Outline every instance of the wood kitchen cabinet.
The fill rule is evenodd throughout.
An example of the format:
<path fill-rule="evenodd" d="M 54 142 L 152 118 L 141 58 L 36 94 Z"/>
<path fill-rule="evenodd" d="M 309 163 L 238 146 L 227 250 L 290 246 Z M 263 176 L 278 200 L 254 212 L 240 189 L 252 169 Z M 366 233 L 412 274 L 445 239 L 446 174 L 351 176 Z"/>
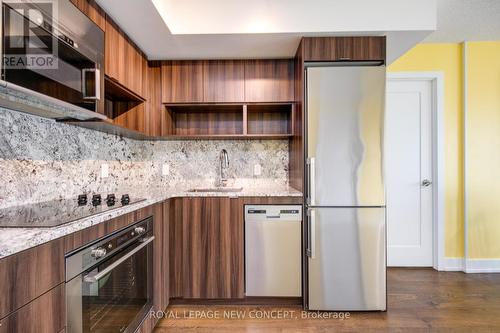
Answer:
<path fill-rule="evenodd" d="M 148 67 L 148 87 L 146 95 L 146 106 L 145 113 L 146 135 L 153 137 L 158 137 L 171 135 L 173 132 L 173 123 L 172 114 L 168 112 L 162 103 L 161 80 L 161 66 L 158 64 L 153 64 Z"/>
<path fill-rule="evenodd" d="M 105 71 L 106 75 L 105 82 L 105 113 L 109 120 L 110 124 L 114 125 L 121 129 L 128 130 L 141 134 L 146 135 L 149 127 L 148 120 L 148 105 L 146 99 L 150 87 L 148 79 L 148 65 L 147 60 L 140 50 L 131 42 L 120 28 L 107 16 L 106 22 L 105 43 Z M 101 122 L 100 125 L 106 125 Z"/>
<path fill-rule="evenodd" d="M 371 36 L 366 37 L 306 37 L 302 39 L 303 61 L 385 61 L 386 50 L 385 46 L 386 41 L 385 37 Z"/>
<path fill-rule="evenodd" d="M 244 204 L 302 204 L 302 197 L 241 197 L 237 198 L 219 197 L 187 197 L 170 199 L 169 208 L 169 219 L 170 297 L 182 303 L 182 299 L 244 299 Z"/>
<path fill-rule="evenodd" d="M 222 60 L 188 61 L 162 61 L 162 100 L 164 104 L 183 103 L 232 103 L 255 102 L 289 102 L 294 100 L 294 64 L 293 59 L 279 59 L 275 60 Z"/>
<path fill-rule="evenodd" d="M 221 103 L 240 102 L 244 100 L 245 88 L 245 72 L 244 61 L 236 60 L 209 60 L 204 62 L 203 67 L 204 74 L 203 77 L 203 102 L 208 103 L 216 102 Z"/>
<path fill-rule="evenodd" d="M 203 102 L 203 61 L 163 61 L 161 68 L 162 94 L 162 103 L 199 103 Z"/>
<path fill-rule="evenodd" d="M 183 298 L 183 198 L 173 198 L 169 200 L 169 215 L 168 219 L 169 227 L 169 253 L 170 257 L 169 264 L 169 294 L 170 298 Z"/>
<path fill-rule="evenodd" d="M 154 219 L 153 266 L 153 306 L 155 310 L 163 310 L 168 306 L 169 298 L 169 229 L 168 218 L 171 214 L 169 208 L 169 200 L 148 206 L 51 241 L 4 258 L 0 260 L 0 333 L 22 332 L 33 333 L 47 333 L 62 332 L 66 324 L 65 285 L 65 254 L 95 240 L 117 231 L 151 215 Z M 144 326 L 144 332 L 151 332 L 157 320 L 146 318 Z"/>
<path fill-rule="evenodd" d="M 144 96 L 146 85 L 147 60 L 143 54 L 108 15 L 106 18 L 105 43 L 105 73 L 108 78 L 116 82 L 133 93 L 141 97 Z"/>
<path fill-rule="evenodd" d="M 294 63 L 293 59 L 275 59 L 271 60 L 245 60 L 245 102 L 286 102 L 294 100 Z"/>
<path fill-rule="evenodd" d="M 0 318 L 10 314 L 64 281 L 64 242 L 61 238 L 53 241 L 40 245 L 7 257 L 0 260 Z"/>
<path fill-rule="evenodd" d="M 151 208 L 141 209 L 137 216 L 146 215 L 153 213 L 155 218 L 154 225 L 154 233 L 156 238 L 153 245 L 154 256 L 153 273 L 154 284 L 153 291 L 154 296 L 153 307 L 153 311 L 164 311 L 168 305 L 169 301 L 169 228 L 170 204 L 170 199 L 158 204 Z M 141 324 L 136 331 L 136 333 L 151 333 L 159 319 L 158 316 L 150 316 L 148 313 Z M 162 219 L 157 218 L 161 212 Z"/>
<path fill-rule="evenodd" d="M 59 284 L 58 286 L 45 293 L 38 298 L 27 304 L 8 316 L 0 320 L 0 333 L 11 333 L 15 332 L 30 333 L 48 333 L 61 332 L 64 328 L 66 324 L 65 289 L 65 284 Z M 3 294 L 1 298 L 6 298 Z"/>
<path fill-rule="evenodd" d="M 236 211 L 237 200 L 223 197 L 177 198 L 170 207 L 175 219 L 170 221 L 170 255 L 173 260 L 170 265 L 172 270 L 171 291 L 171 297 L 203 299 L 244 298 L 244 257 L 243 222 L 232 218 Z"/>
<path fill-rule="evenodd" d="M 157 204 L 145 207 L 136 211 L 136 220 L 139 221 L 150 216 L 153 216 L 153 232 L 155 238 L 153 242 L 153 309 L 156 311 L 162 311 L 167 307 L 168 303 L 168 281 L 168 236 L 165 240 L 164 235 L 168 235 L 168 221 L 164 220 L 166 215 L 168 218 L 168 209 L 167 211 L 167 215 L 164 214 L 164 207 L 167 203 L 157 203 Z"/>

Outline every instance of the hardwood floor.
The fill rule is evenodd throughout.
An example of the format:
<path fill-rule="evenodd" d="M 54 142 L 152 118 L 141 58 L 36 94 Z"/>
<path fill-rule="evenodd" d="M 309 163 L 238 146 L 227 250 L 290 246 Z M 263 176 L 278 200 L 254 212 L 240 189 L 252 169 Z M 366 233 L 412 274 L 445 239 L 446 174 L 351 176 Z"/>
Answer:
<path fill-rule="evenodd" d="M 256 333 L 267 332 L 421 332 L 500 332 L 500 274 L 467 274 L 455 272 L 438 272 L 431 269 L 414 269 L 392 268 L 388 270 L 388 312 L 351 312 L 348 319 L 301 319 L 301 307 L 295 306 L 276 307 L 260 306 L 216 306 L 174 305 L 167 308 L 167 314 L 178 317 L 159 320 L 154 333 L 199 332 L 229 332 L 233 333 L 248 332 Z M 258 310 L 269 311 L 276 310 L 291 311 L 299 318 L 285 319 L 255 319 Z M 224 311 L 241 311 L 246 315 L 246 319 L 223 319 Z M 199 318 L 201 314 L 207 315 L 219 313 L 220 319 Z M 202 311 L 196 319 L 196 313 L 187 311 Z"/>

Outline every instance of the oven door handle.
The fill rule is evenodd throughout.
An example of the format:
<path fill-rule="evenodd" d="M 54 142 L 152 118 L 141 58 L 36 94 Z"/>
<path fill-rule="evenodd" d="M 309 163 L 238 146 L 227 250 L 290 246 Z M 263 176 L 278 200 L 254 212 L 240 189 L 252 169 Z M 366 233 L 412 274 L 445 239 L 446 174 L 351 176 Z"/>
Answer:
<path fill-rule="evenodd" d="M 96 68 L 85 68 L 87 69 L 82 69 L 82 87 L 83 99 L 88 100 L 100 100 L 100 70 Z M 94 73 L 94 96 L 91 96 L 87 95 L 87 81 L 87 73 Z"/>
<path fill-rule="evenodd" d="M 88 274 L 83 277 L 84 282 L 93 283 L 98 281 L 109 273 L 115 268 L 136 253 L 153 241 L 156 237 L 152 236 L 143 240 L 142 240 L 141 244 L 113 263 L 107 267 L 103 270 L 95 274 Z"/>

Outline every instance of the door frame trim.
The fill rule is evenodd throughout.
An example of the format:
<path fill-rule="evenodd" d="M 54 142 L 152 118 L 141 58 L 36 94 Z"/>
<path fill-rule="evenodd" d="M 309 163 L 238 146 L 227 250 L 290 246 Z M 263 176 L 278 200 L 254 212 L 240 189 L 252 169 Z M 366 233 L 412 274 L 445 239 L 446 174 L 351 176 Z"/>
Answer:
<path fill-rule="evenodd" d="M 433 196 L 433 268 L 437 270 L 445 270 L 444 247 L 444 200 L 445 182 L 444 163 L 445 159 L 444 140 L 444 75 L 442 71 L 423 71 L 421 72 L 387 72 L 387 81 L 426 81 L 431 83 L 432 89 L 432 150 Z"/>

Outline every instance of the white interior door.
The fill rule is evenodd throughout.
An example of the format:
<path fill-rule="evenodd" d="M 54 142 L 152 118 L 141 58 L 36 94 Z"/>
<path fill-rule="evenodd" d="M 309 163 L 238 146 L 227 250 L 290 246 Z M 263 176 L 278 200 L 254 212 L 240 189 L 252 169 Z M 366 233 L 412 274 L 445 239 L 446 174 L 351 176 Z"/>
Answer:
<path fill-rule="evenodd" d="M 388 266 L 433 266 L 433 260 L 433 202 L 432 179 L 432 82 L 424 80 L 393 80 L 389 79 L 387 83 L 387 90 L 385 138 L 386 162 L 385 160 L 387 193 L 387 224 Z"/>

